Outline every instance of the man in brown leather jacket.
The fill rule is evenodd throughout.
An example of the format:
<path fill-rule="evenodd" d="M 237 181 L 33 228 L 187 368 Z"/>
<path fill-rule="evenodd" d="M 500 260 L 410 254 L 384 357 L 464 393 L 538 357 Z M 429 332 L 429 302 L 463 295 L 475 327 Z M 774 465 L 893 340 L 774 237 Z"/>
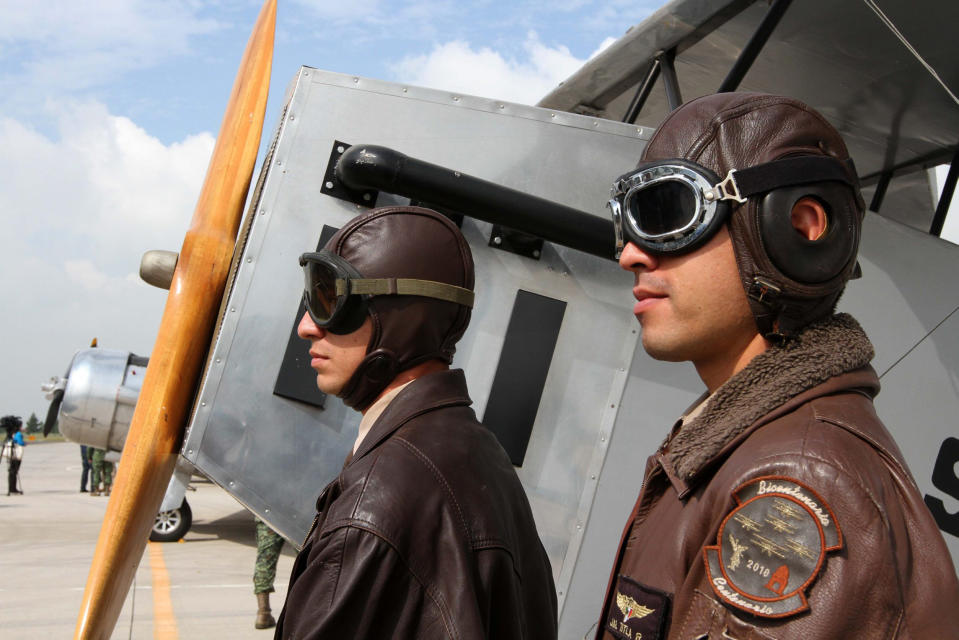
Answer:
<path fill-rule="evenodd" d="M 376 209 L 349 222 L 330 240 L 323 251 L 300 257 L 307 275 L 306 311 L 297 331 L 307 341 L 319 388 L 363 413 L 356 444 L 340 475 L 323 490 L 317 502 L 317 517 L 293 568 L 285 607 L 277 623 L 277 639 L 453 638 L 548 639 L 556 638 L 557 602 L 550 564 L 536 531 L 531 508 L 510 460 L 493 435 L 475 419 L 462 370 L 449 370 L 456 343 L 469 323 L 473 297 L 474 270 L 470 250 L 457 227 L 440 214 L 413 206 Z"/>
<path fill-rule="evenodd" d="M 855 319 L 833 311 L 847 280 L 859 274 L 856 256 L 864 208 L 854 168 L 840 135 L 822 116 L 796 100 L 759 94 L 725 93 L 696 99 L 674 111 L 652 137 L 636 170 L 616 181 L 611 207 L 621 250 L 620 265 L 635 274 L 634 293 L 644 348 L 656 359 L 693 362 L 708 391 L 676 424 L 658 451 L 648 459 L 641 491 L 616 554 L 597 634 L 602 639 L 959 638 L 959 587 L 949 553 L 895 443 L 873 410 L 880 383 L 869 363 L 874 349 Z"/>

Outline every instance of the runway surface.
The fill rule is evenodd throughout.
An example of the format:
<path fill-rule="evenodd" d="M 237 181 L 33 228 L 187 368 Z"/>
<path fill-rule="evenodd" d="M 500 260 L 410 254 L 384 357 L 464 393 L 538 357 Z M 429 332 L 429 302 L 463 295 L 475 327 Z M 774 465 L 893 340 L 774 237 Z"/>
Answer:
<path fill-rule="evenodd" d="M 86 580 L 108 498 L 80 493 L 81 462 L 79 445 L 68 443 L 40 443 L 27 445 L 21 469 L 23 496 L 6 496 L 7 463 L 0 467 L 0 638 L 59 639 L 72 638 Z M 221 488 L 196 476 L 186 497 L 193 511 L 193 527 L 179 543 L 149 543 L 137 570 L 134 587 L 130 590 L 111 638 L 118 639 L 272 639 L 272 630 L 254 630 L 256 599 L 252 592 L 252 574 L 256 552 L 253 516 Z M 293 547 L 285 545 L 278 565 L 275 594 L 270 597 L 275 617 L 279 614 L 294 557 Z"/>

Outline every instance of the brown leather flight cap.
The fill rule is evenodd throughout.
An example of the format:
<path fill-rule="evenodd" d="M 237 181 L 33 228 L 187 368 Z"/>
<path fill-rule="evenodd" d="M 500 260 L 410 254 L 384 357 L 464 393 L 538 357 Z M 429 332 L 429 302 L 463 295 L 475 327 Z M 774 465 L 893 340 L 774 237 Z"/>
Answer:
<path fill-rule="evenodd" d="M 330 239 L 325 248 L 345 259 L 365 278 L 408 278 L 441 282 L 472 290 L 474 286 L 474 267 L 470 249 L 458 227 L 442 214 L 420 207 L 384 207 L 366 212 L 347 223 Z M 340 394 L 346 404 L 358 410 L 364 410 L 400 372 L 424 361 L 438 359 L 448 363 L 452 361 L 456 343 L 467 329 L 472 309 L 459 304 L 418 296 L 398 296 L 382 295 L 369 298 L 369 310 L 373 323 L 373 333 L 366 357 Z"/>

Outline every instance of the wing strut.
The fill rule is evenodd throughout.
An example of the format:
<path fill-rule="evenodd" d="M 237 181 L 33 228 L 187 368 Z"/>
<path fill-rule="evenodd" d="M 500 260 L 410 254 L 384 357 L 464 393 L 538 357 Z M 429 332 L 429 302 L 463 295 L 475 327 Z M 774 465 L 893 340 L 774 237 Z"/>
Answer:
<path fill-rule="evenodd" d="M 947 214 L 949 210 L 956 186 L 959 179 L 959 146 L 952 160 L 934 216 L 929 233 L 932 235 L 939 237 L 942 231 Z"/>
<path fill-rule="evenodd" d="M 793 0 L 776 0 L 767 12 L 762 21 L 718 89 L 716 93 L 730 92 L 735 91 L 763 48 L 775 28 Z"/>

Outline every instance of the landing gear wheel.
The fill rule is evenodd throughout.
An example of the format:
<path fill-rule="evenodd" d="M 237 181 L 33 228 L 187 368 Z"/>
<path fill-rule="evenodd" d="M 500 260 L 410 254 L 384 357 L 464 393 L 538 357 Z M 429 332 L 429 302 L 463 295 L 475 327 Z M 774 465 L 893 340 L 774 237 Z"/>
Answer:
<path fill-rule="evenodd" d="M 190 529 L 192 522 L 192 511 L 185 498 L 179 507 L 168 511 L 159 512 L 156 517 L 148 540 L 155 542 L 174 542 L 180 540 Z"/>

